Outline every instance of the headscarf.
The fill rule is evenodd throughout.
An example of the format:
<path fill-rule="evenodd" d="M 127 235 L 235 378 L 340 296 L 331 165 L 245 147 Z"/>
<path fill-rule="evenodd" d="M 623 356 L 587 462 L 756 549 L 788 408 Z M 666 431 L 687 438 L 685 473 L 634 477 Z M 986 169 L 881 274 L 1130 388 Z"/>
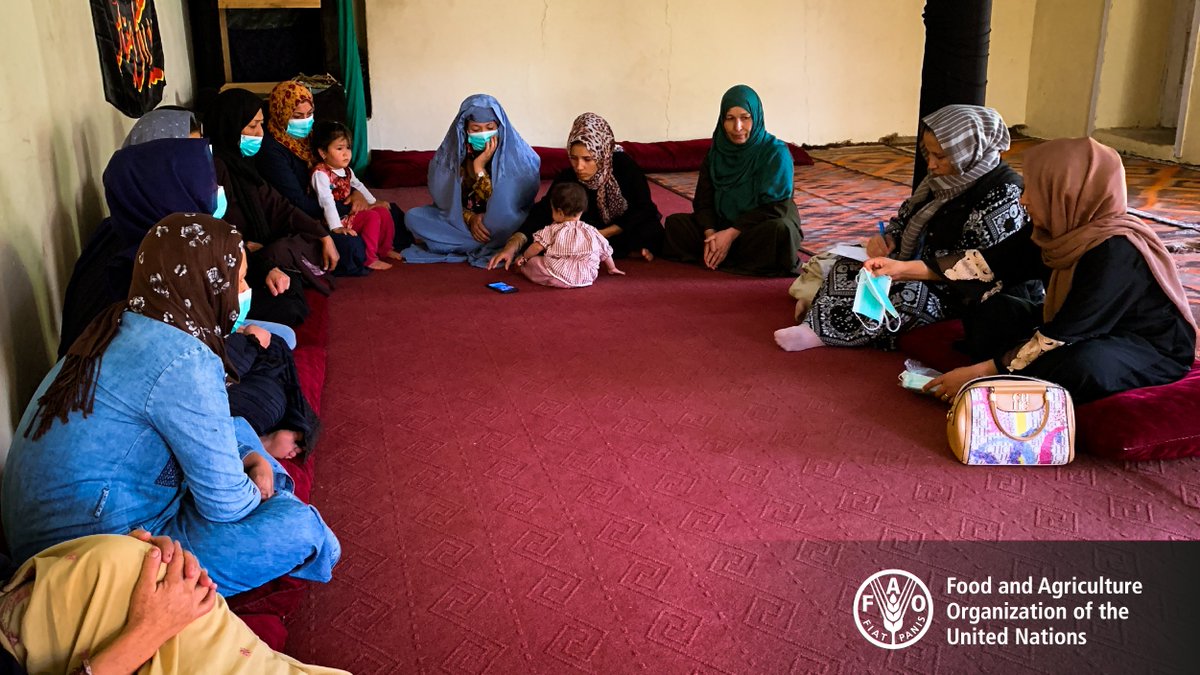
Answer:
<path fill-rule="evenodd" d="M 308 165 L 313 165 L 313 157 L 308 139 L 298 139 L 287 133 L 287 127 L 297 106 L 307 101 L 311 106 L 314 102 L 312 93 L 307 86 L 295 81 L 284 81 L 275 86 L 270 93 L 268 106 L 270 114 L 267 124 L 268 131 L 274 140 L 282 145 Z"/>
<path fill-rule="evenodd" d="M 1124 236 L 1142 255 L 1159 285 L 1194 329 L 1195 322 L 1173 260 L 1156 234 L 1145 222 L 1127 212 L 1127 191 L 1124 167 L 1116 151 L 1089 138 L 1049 140 L 1025 153 L 1025 201 L 1034 226 L 1032 239 L 1042 250 L 1042 260 L 1052 271 L 1045 298 L 1044 319 L 1049 322 L 1061 308 L 1070 290 L 1076 265 L 1086 252 L 1114 236 Z"/>
<path fill-rule="evenodd" d="M 238 314 L 238 268 L 244 253 L 241 235 L 228 224 L 207 215 L 178 213 L 165 217 L 146 236 L 137 252 L 132 283 L 126 300 L 112 305 L 95 318 L 69 349 L 58 374 L 38 402 L 38 409 L 25 433 L 36 440 L 48 430 L 56 419 L 65 424 L 71 411 L 82 410 L 84 418 L 93 412 L 98 375 L 104 353 L 118 333 L 123 313 L 129 311 L 169 324 L 199 339 L 224 361 L 227 377 L 236 382 L 236 372 L 226 356 L 224 339 L 230 332 Z"/>
<path fill-rule="evenodd" d="M 786 144 L 767 132 L 760 98 L 753 89 L 745 85 L 735 85 L 722 96 L 720 112 L 713 135 L 713 143 L 708 155 L 710 175 L 715 189 L 716 210 L 725 220 L 734 221 L 743 213 L 764 204 L 792 198 L 794 169 L 792 160 Z M 725 114 L 733 107 L 740 107 L 751 113 L 752 127 L 747 141 L 739 146 L 728 139 L 723 126 Z"/>
<path fill-rule="evenodd" d="M 264 242 L 270 239 L 270 229 L 256 190 L 265 183 L 258 172 L 253 159 L 243 156 L 240 149 L 241 131 L 262 109 L 262 100 L 256 95 L 246 89 L 232 88 L 219 93 L 204 119 L 204 135 L 211 140 L 214 155 L 221 160 L 231 176 L 231 185 L 224 186 L 238 204 L 245 218 L 245 234 L 251 241 Z"/>
<path fill-rule="evenodd" d="M 146 233 L 164 217 L 175 212 L 211 213 L 214 209 L 217 186 L 212 156 L 208 142 L 203 139 L 186 138 L 153 140 L 119 150 L 112 156 L 103 174 L 106 201 L 110 212 L 110 225 L 127 247 L 122 257 L 131 260 Z"/>
<path fill-rule="evenodd" d="M 627 210 L 628 204 L 613 174 L 612 167 L 612 158 L 616 147 L 615 138 L 609 123 L 598 115 L 588 112 L 576 117 L 568 136 L 567 145 L 568 154 L 572 145 L 578 143 L 583 145 L 596 161 L 597 169 L 591 178 L 582 182 L 584 186 L 597 192 L 597 201 L 604 225 L 610 224 Z"/>
<path fill-rule="evenodd" d="M 188 110 L 164 107 L 153 110 L 142 116 L 131 129 L 122 144 L 122 148 L 150 141 L 164 139 L 181 139 L 189 137 L 195 120 L 193 113 Z"/>
<path fill-rule="evenodd" d="M 476 94 L 465 99 L 429 166 L 427 183 L 437 208 L 448 213 L 450 223 L 462 224 L 462 184 L 461 167 L 465 157 L 467 119 L 478 122 L 496 121 L 498 125 L 498 147 L 491 160 L 493 193 L 487 204 L 486 224 L 495 242 L 504 242 L 523 223 L 540 185 L 540 158 L 511 124 L 499 102 L 490 95 Z M 493 251 L 486 248 L 468 255 L 472 264 L 484 263 Z"/>
<path fill-rule="evenodd" d="M 921 204 L 932 194 L 933 198 L 912 214 L 904 228 L 897 259 L 910 260 L 915 256 L 927 223 L 946 203 L 965 191 L 980 178 L 999 166 L 1002 153 L 1010 147 L 1010 134 L 1001 116 L 994 109 L 981 106 L 956 104 L 944 107 L 922 118 L 923 127 L 931 132 L 946 154 L 948 160 L 959 170 L 957 174 L 946 176 L 927 175 L 917 187 L 906 203 L 911 209 Z"/>

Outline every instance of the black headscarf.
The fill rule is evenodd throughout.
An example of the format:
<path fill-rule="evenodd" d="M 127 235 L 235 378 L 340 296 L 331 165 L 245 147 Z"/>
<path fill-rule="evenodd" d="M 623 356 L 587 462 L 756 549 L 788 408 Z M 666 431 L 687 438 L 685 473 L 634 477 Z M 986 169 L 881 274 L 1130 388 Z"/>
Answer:
<path fill-rule="evenodd" d="M 264 243 L 270 238 L 269 226 L 257 192 L 264 182 L 257 169 L 253 158 L 243 156 L 240 148 L 241 132 L 263 108 L 263 102 L 258 96 L 245 89 L 231 88 L 219 94 L 205 115 L 204 134 L 212 143 L 214 156 L 220 159 L 229 172 L 232 184 L 224 186 L 239 206 L 245 218 L 244 229 L 247 240 Z"/>

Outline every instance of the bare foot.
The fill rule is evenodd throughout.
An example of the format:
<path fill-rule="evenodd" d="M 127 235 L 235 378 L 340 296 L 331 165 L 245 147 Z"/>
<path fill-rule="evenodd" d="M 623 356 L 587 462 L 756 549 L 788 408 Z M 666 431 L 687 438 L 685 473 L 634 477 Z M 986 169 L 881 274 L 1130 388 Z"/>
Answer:
<path fill-rule="evenodd" d="M 278 430 L 260 438 L 265 450 L 273 457 L 277 459 L 291 459 L 297 456 L 301 451 L 298 442 L 303 439 L 301 433 L 289 430 Z"/>
<path fill-rule="evenodd" d="M 403 254 L 399 251 L 391 250 L 386 253 L 385 255 L 390 258 L 398 261 L 403 262 L 404 260 Z"/>
<path fill-rule="evenodd" d="M 377 260 L 366 265 L 369 269 L 377 270 L 387 270 L 392 268 L 392 265 L 381 260 Z"/>
<path fill-rule="evenodd" d="M 627 257 L 631 259 L 636 259 L 641 258 L 648 262 L 653 261 L 655 256 L 647 249 L 644 248 L 639 251 L 630 252 Z"/>
<path fill-rule="evenodd" d="M 816 347 L 823 346 L 823 343 L 817 334 L 807 324 L 802 324 L 775 331 L 774 336 L 776 343 L 785 351 L 791 352 L 807 350 Z"/>

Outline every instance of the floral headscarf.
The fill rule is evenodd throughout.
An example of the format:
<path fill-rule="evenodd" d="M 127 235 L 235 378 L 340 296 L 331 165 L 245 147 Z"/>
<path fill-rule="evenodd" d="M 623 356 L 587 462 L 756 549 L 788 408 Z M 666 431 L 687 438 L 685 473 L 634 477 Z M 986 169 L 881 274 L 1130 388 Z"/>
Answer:
<path fill-rule="evenodd" d="M 313 158 L 308 140 L 296 138 L 287 133 L 287 127 L 296 107 L 306 102 L 312 105 L 314 101 L 311 91 L 304 85 L 295 81 L 284 81 L 275 86 L 269 95 L 269 107 L 270 117 L 267 124 L 267 128 L 273 139 L 288 149 L 308 165 L 313 165 Z"/>
<path fill-rule="evenodd" d="M 118 333 L 123 313 L 128 311 L 161 321 L 187 333 L 201 341 L 223 361 L 229 380 L 236 381 L 236 372 L 226 355 L 224 339 L 230 332 L 239 312 L 238 267 L 244 255 L 241 235 L 231 225 L 207 215 L 175 213 L 166 217 L 147 233 L 136 255 L 132 281 L 127 300 L 115 303 L 95 318 L 71 346 L 55 379 L 38 402 L 38 409 L 26 433 L 32 432 L 35 440 L 47 431 L 56 419 L 65 424 L 71 411 L 82 410 L 85 417 L 93 411 L 98 374 L 104 353 Z"/>

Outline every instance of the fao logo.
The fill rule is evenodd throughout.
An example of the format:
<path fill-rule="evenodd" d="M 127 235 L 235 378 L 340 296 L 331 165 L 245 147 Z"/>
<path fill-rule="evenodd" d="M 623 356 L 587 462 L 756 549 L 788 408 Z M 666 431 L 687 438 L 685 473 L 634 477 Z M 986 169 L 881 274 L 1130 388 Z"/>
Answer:
<path fill-rule="evenodd" d="M 887 649 L 900 649 L 910 646 L 922 638 L 931 625 L 933 609 L 931 596 L 926 586 L 919 578 L 904 570 L 892 569 L 878 572 L 862 583 L 855 597 L 854 606 L 854 616 L 856 625 L 865 638 L 876 646 Z"/>

